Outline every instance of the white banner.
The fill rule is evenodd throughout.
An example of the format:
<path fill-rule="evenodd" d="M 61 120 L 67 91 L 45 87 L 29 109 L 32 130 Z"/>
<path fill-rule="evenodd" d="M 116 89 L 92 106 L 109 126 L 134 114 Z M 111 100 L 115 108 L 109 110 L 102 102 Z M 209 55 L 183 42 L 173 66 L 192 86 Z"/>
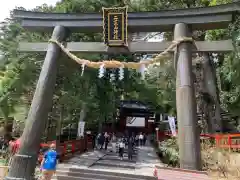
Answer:
<path fill-rule="evenodd" d="M 83 121 L 79 121 L 78 128 L 78 137 L 80 137 L 84 136 L 84 132 L 85 122 Z"/>
<path fill-rule="evenodd" d="M 176 136 L 177 135 L 176 130 L 175 118 L 173 117 L 168 116 L 168 120 L 171 132 L 173 136 Z"/>

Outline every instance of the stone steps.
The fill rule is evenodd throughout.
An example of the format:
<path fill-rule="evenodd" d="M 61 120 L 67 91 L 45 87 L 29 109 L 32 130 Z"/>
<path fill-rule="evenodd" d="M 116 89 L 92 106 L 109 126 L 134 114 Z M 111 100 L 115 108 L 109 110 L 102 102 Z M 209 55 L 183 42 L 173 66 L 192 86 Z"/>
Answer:
<path fill-rule="evenodd" d="M 119 167 L 107 167 L 99 165 L 93 165 L 95 166 L 91 166 L 89 169 L 102 171 L 106 171 L 117 172 L 131 174 L 135 174 L 136 169 L 132 169 Z"/>
<path fill-rule="evenodd" d="M 117 152 L 109 152 L 106 154 L 111 155 L 118 154 L 118 150 Z M 134 150 L 133 153 L 133 155 L 137 155 L 138 151 L 139 150 Z M 126 149 L 124 149 L 124 154 L 128 154 L 128 150 Z"/>
<path fill-rule="evenodd" d="M 156 180 L 156 178 L 147 176 L 142 176 L 131 174 L 118 173 L 116 172 L 102 171 L 86 169 L 72 168 L 62 168 L 57 170 L 56 175 L 52 180 Z"/>
<path fill-rule="evenodd" d="M 117 153 L 109 153 L 103 157 L 101 158 L 110 157 L 117 157 L 120 155 Z M 129 156 L 127 155 L 129 154 L 125 153 L 124 152 L 123 157 L 127 157 L 126 158 Z M 137 154 L 133 154 L 133 157 L 137 157 Z"/>
<path fill-rule="evenodd" d="M 117 156 L 106 156 L 104 157 L 99 161 L 104 160 L 115 161 L 119 162 L 118 161 L 122 162 L 123 160 L 122 160 Z M 128 160 L 128 156 L 126 155 L 123 156 L 124 161 L 125 162 L 132 163 L 136 163 L 136 155 L 135 157 L 134 155 L 132 160 Z"/>
<path fill-rule="evenodd" d="M 135 169 L 136 163 L 134 162 L 129 162 L 129 160 L 125 160 L 126 159 L 122 160 L 118 160 L 116 161 L 110 160 L 100 160 L 94 163 L 94 165 L 109 167 L 118 167 L 131 169 Z"/>

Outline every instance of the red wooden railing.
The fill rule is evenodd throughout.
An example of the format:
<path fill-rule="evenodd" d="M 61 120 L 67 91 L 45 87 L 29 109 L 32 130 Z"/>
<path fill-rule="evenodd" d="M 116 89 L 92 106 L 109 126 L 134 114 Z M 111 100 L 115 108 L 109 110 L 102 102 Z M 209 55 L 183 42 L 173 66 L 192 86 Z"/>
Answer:
<path fill-rule="evenodd" d="M 217 134 L 213 137 L 215 140 L 216 147 L 225 148 L 233 149 L 236 150 L 240 150 L 240 134 Z"/>
<path fill-rule="evenodd" d="M 59 144 L 58 150 L 60 155 L 60 160 L 62 161 L 70 158 L 76 153 L 83 153 L 84 151 L 92 149 L 93 145 L 92 144 L 92 138 L 90 137 L 85 137 L 85 138 L 77 140 L 73 140 L 67 141 L 64 142 Z M 52 142 L 45 143 L 41 143 L 40 148 L 48 148 L 51 143 L 56 143 L 56 141 L 50 141 Z M 41 161 L 43 154 L 41 153 L 40 152 L 38 160 Z"/>
<path fill-rule="evenodd" d="M 213 140 L 215 143 L 215 147 L 220 148 L 236 150 L 240 150 L 240 133 L 235 133 L 237 134 L 201 134 L 200 136 L 203 141 L 207 139 L 209 140 Z M 161 141 L 165 139 L 169 138 L 173 135 L 171 133 L 167 132 L 158 132 L 158 140 Z"/>

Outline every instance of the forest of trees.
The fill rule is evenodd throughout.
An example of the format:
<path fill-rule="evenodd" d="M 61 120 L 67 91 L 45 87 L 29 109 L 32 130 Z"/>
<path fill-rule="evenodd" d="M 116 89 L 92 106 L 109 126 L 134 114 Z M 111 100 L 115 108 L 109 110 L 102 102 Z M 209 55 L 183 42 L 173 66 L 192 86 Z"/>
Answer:
<path fill-rule="evenodd" d="M 125 70 L 123 81 L 118 80 L 110 81 L 110 74 L 113 73 L 117 76 L 117 72 L 113 70 L 109 70 L 106 78 L 98 79 L 98 70 L 94 69 L 86 69 L 83 76 L 81 76 L 81 66 L 78 66 L 65 56 L 61 56 L 52 109 L 49 115 L 49 122 L 53 123 L 61 120 L 66 125 L 72 122 L 78 122 L 80 118 L 86 121 L 87 128 L 95 129 L 100 128 L 103 122 L 109 122 L 114 121 L 116 114 L 116 104 L 121 98 L 128 99 L 135 99 L 150 103 L 157 111 L 167 113 L 172 115 L 176 115 L 175 98 L 175 73 L 173 59 L 164 62 L 159 66 L 149 68 L 145 80 L 141 80 L 139 73 L 133 70 Z M 22 41 L 34 42 L 41 41 L 47 42 L 50 38 L 51 34 L 43 33 L 36 33 L 28 32 L 21 28 L 16 19 L 10 18 L 5 21 L 1 26 L 0 50 L 1 54 L 0 65 L 0 117 L 5 124 L 12 116 L 19 122 L 24 122 L 28 112 L 44 58 L 44 54 L 38 53 L 21 53 L 17 51 L 18 43 Z M 236 18 L 229 28 L 224 30 L 214 30 L 203 32 L 194 32 L 194 38 L 198 40 L 218 40 L 233 39 L 235 49 L 234 52 L 227 54 L 202 54 L 205 60 L 197 63 L 200 64 L 205 75 L 205 79 L 213 80 L 207 85 L 208 93 L 214 102 L 214 113 L 219 115 L 221 111 L 229 112 L 232 116 L 238 116 L 240 112 L 238 109 L 240 106 L 240 73 L 239 48 L 238 44 L 239 42 L 240 20 Z M 68 13 L 91 12 L 101 12 L 102 7 L 124 6 L 128 5 L 130 11 L 157 11 L 163 9 L 169 9 L 213 6 L 231 2 L 231 0 L 173 0 L 171 1 L 161 0 L 62 0 L 54 6 L 41 5 L 31 10 L 43 12 L 61 12 Z M 102 33 L 90 33 L 86 34 L 80 33 L 74 33 L 69 37 L 67 41 L 102 41 Z M 104 54 L 82 54 L 79 53 L 75 55 L 94 61 L 99 61 L 106 58 Z M 122 55 L 114 56 L 115 59 L 126 61 L 138 61 L 139 53 L 128 57 Z M 163 33 L 166 40 L 172 40 L 172 33 Z M 214 131 L 215 129 L 209 125 L 207 131 Z M 208 117 L 207 124 L 214 124 L 214 122 L 210 122 Z M 196 94 L 201 94 L 204 100 L 205 95 L 200 92 Z M 203 109 L 204 118 L 207 116 Z M 25 8 L 18 7 L 20 10 Z"/>

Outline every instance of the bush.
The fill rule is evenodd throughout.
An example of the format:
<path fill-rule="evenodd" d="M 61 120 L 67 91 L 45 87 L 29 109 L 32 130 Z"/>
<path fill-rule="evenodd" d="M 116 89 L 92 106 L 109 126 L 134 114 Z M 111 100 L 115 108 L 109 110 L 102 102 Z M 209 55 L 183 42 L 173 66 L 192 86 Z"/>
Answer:
<path fill-rule="evenodd" d="M 158 146 L 158 153 L 163 163 L 167 164 L 169 167 L 169 165 L 175 167 L 179 167 L 179 149 L 177 143 L 177 139 L 175 138 L 171 138 L 169 139 L 168 139 L 159 143 Z"/>
<path fill-rule="evenodd" d="M 239 165 L 240 159 L 240 154 L 232 151 L 228 149 L 227 150 L 214 148 L 209 146 L 203 149 L 202 150 L 202 156 L 203 166 L 204 170 L 208 171 L 210 175 L 216 178 L 217 179 L 225 180 L 229 179 L 230 180 L 239 180 L 240 178 L 240 163 Z"/>
<path fill-rule="evenodd" d="M 201 143 L 202 155 L 202 160 L 203 170 L 208 171 L 209 174 L 219 180 L 228 180 L 226 179 L 233 180 L 239 180 L 240 178 L 240 153 L 233 152 L 229 150 L 218 149 L 214 147 L 211 141 L 205 140 Z M 162 162 L 168 165 L 169 166 L 175 167 L 179 167 L 179 150 L 176 138 L 172 138 L 161 142 L 156 146 L 157 148 L 158 153 Z"/>

